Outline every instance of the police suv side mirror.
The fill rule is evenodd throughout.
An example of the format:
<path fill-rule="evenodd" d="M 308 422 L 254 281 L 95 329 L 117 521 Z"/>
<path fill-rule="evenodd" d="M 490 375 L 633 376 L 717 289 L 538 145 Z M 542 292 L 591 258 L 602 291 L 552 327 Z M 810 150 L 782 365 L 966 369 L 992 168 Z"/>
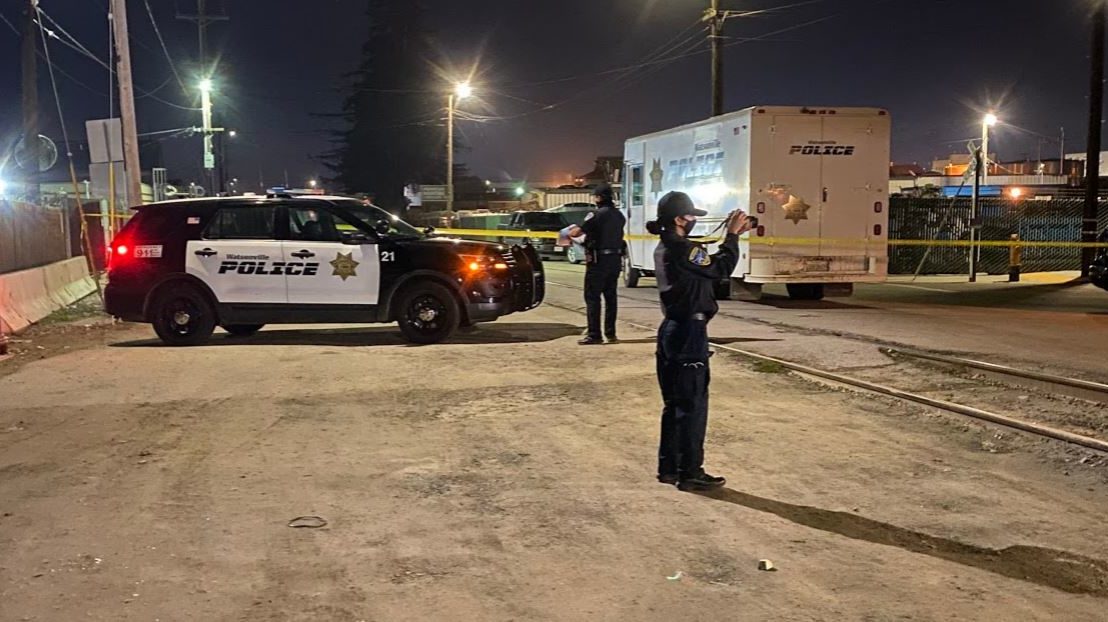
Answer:
<path fill-rule="evenodd" d="M 390 232 L 391 228 L 390 224 L 386 221 L 382 220 L 375 223 L 374 228 L 377 233 L 382 235 L 386 235 Z"/>
<path fill-rule="evenodd" d="M 432 235 L 435 231 L 435 227 L 431 226 L 428 226 L 423 229 L 424 234 L 427 235 Z"/>

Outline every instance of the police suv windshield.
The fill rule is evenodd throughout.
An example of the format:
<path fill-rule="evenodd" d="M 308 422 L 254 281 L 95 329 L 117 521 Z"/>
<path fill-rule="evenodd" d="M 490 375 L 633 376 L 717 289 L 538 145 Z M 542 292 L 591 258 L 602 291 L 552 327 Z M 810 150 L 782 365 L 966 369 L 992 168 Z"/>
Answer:
<path fill-rule="evenodd" d="M 383 222 L 388 224 L 389 228 L 387 235 L 393 237 L 421 237 L 425 234 L 422 231 L 380 208 L 373 206 L 368 206 L 354 201 L 337 203 L 335 205 L 351 216 L 365 224 L 371 229 L 376 231 L 379 223 Z"/>

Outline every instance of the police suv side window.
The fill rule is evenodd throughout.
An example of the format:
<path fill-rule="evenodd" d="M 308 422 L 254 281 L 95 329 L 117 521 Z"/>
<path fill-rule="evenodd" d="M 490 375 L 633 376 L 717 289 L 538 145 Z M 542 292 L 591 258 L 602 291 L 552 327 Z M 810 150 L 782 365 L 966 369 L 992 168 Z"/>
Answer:
<path fill-rule="evenodd" d="M 266 240 L 275 239 L 274 228 L 274 215 L 275 209 L 271 207 L 226 207 L 220 209 L 211 220 L 204 232 L 204 239 L 255 239 Z"/>
<path fill-rule="evenodd" d="M 357 227 L 339 216 L 325 210 L 312 207 L 290 207 L 288 211 L 289 217 L 289 234 L 291 239 L 304 241 L 327 242 L 341 242 L 345 235 L 349 235 L 359 231 Z"/>

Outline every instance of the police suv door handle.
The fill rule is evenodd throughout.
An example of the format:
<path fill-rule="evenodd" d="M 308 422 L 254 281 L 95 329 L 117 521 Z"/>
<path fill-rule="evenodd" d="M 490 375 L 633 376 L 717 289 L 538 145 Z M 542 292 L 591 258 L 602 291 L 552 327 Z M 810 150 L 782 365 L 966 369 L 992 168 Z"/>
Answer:
<path fill-rule="evenodd" d="M 314 257 L 316 254 L 307 250 L 301 250 L 301 251 L 290 253 L 294 257 L 304 259 Z"/>
<path fill-rule="evenodd" d="M 217 254 L 217 252 L 210 248 L 205 248 L 200 250 L 195 251 L 195 255 L 203 257 L 209 257 L 213 256 Z"/>

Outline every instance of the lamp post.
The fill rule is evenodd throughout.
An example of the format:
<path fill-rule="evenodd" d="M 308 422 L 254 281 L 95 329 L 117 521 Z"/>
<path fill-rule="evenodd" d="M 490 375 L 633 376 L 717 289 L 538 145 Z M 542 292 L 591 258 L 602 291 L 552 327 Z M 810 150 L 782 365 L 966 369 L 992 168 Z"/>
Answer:
<path fill-rule="evenodd" d="M 982 163 L 983 167 L 982 174 L 982 185 L 987 185 L 988 181 L 989 145 L 989 130 L 999 122 L 998 116 L 991 112 L 984 116 L 982 123 Z"/>
<path fill-rule="evenodd" d="M 454 186 L 453 182 L 454 172 L 454 114 L 456 102 L 472 95 L 472 88 L 468 82 L 462 82 L 455 85 L 454 90 L 448 95 L 448 126 L 447 149 L 447 212 L 454 212 Z"/>

